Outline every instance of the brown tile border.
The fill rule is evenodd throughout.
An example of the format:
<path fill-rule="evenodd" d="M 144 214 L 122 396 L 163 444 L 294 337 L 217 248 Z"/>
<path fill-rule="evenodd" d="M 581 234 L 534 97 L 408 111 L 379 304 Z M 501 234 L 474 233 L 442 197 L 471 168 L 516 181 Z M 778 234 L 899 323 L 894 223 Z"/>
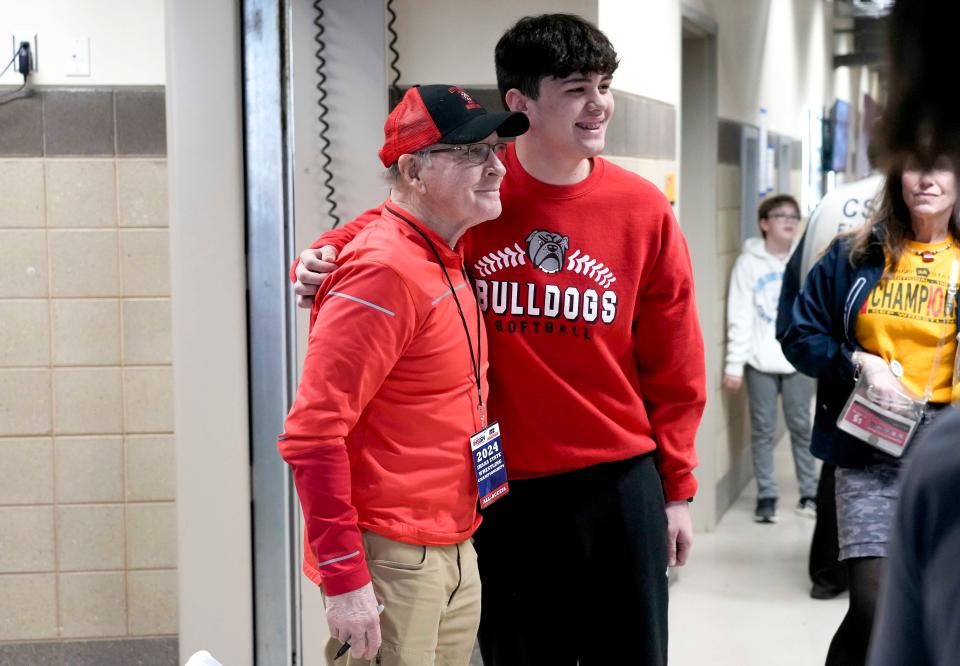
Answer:
<path fill-rule="evenodd" d="M 78 89 L 74 90 L 51 90 L 43 92 L 44 142 L 46 156 L 114 156 L 114 120 L 112 91 L 106 90 Z"/>
<path fill-rule="evenodd" d="M 741 130 L 746 124 L 726 119 L 718 119 L 718 163 L 740 166 L 741 162 L 740 150 Z M 790 137 L 773 132 L 768 132 L 768 141 L 779 148 L 781 138 L 791 139 L 793 145 L 791 170 L 801 169 L 802 159 L 802 142 L 794 137 Z M 779 169 L 779 150 L 775 150 L 775 166 Z"/>
<path fill-rule="evenodd" d="M 608 126 L 605 153 L 613 155 L 668 160 L 676 160 L 677 108 L 670 104 L 615 89 L 613 94 L 617 110 Z"/>
<path fill-rule="evenodd" d="M 0 107 L 0 157 L 37 157 L 42 156 L 43 150 L 42 98 L 40 94 L 14 100 Z"/>
<path fill-rule="evenodd" d="M 139 666 L 176 666 L 179 662 L 178 637 L 146 638 L 49 642 L 29 642 L 0 644 L 0 663 L 4 666 L 35 666 L 40 663 L 46 666 L 129 666 L 135 664 Z"/>
<path fill-rule="evenodd" d="M 114 93 L 116 120 L 116 151 L 118 155 L 131 156 L 152 156 L 165 155 L 166 151 L 165 96 L 163 90 L 118 90 Z"/>
<path fill-rule="evenodd" d="M 741 133 L 742 124 L 723 119 L 718 120 L 718 162 L 722 164 L 741 165 L 740 149 Z"/>
<path fill-rule="evenodd" d="M 25 157 L 166 157 L 165 92 L 163 87 L 135 87 L 109 88 L 89 87 L 85 88 L 36 88 L 31 95 L 0 107 L 0 158 Z"/>

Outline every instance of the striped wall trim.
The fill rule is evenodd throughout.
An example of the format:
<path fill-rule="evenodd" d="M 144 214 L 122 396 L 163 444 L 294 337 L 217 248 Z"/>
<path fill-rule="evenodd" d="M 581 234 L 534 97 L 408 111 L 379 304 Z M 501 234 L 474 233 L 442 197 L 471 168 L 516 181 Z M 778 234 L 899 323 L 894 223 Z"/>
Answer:
<path fill-rule="evenodd" d="M 81 88 L 53 86 L 33 88 L 28 96 L 12 98 L 0 107 L 0 158 L 23 157 L 165 157 L 167 152 L 166 141 L 165 90 L 158 86 L 106 88 L 100 87 Z"/>
<path fill-rule="evenodd" d="M 742 127 L 756 127 L 756 125 L 725 119 L 718 119 L 718 163 L 741 166 L 742 162 L 740 152 Z M 779 145 L 782 139 L 792 141 L 792 163 L 789 167 L 793 170 L 801 169 L 802 159 L 801 153 L 802 143 L 800 139 L 770 131 L 768 135 L 768 142 L 776 147 L 775 154 L 775 167 L 779 169 L 779 160 L 780 156 Z"/>

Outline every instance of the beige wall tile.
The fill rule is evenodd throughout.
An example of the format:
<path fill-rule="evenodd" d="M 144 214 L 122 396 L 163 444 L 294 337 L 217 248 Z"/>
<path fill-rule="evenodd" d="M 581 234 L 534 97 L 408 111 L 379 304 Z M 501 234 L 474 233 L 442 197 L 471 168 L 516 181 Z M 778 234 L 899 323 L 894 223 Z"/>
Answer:
<path fill-rule="evenodd" d="M 800 201 L 803 189 L 803 172 L 798 169 L 790 170 L 790 194 Z"/>
<path fill-rule="evenodd" d="M 63 637 L 77 638 L 88 637 L 124 636 L 126 632 L 125 582 L 123 573 L 75 573 L 59 575 L 60 616 Z"/>
<path fill-rule="evenodd" d="M 9 297 L 19 298 L 46 297 L 48 293 L 46 231 L 42 230 L 19 231 L 7 230 L 0 230 L 0 298 Z"/>
<path fill-rule="evenodd" d="M 54 497 L 53 445 L 50 438 L 37 438 L 33 439 L 0 439 L 0 505 L 33 504 L 53 503 Z"/>
<path fill-rule="evenodd" d="M 59 503 L 119 502 L 123 500 L 124 492 L 124 468 L 123 441 L 121 437 L 62 437 L 55 440 L 56 463 L 56 495 Z"/>
<path fill-rule="evenodd" d="M 120 300 L 108 300 L 56 299 L 52 301 L 53 321 L 53 364 L 58 365 L 119 365 L 121 360 L 120 346 Z"/>
<path fill-rule="evenodd" d="M 124 510 L 122 504 L 114 505 L 95 505 L 61 506 L 57 507 L 57 544 L 59 568 L 62 571 L 91 571 L 123 569 L 125 565 L 124 524 Z"/>
<path fill-rule="evenodd" d="M 116 176 L 113 160 L 46 160 L 46 176 L 47 226 L 51 228 L 74 227 L 115 227 L 117 220 Z"/>
<path fill-rule="evenodd" d="M 29 640 L 36 639 L 55 638 L 57 634 L 56 599 L 56 576 L 52 574 L 19 575 L 0 576 L 0 598 L 5 609 L 16 609 L 16 612 L 0 612 L 0 641 Z"/>
<path fill-rule="evenodd" d="M 720 209 L 717 213 L 717 236 L 718 242 L 717 249 L 718 253 L 739 252 L 740 248 L 740 209 Z"/>
<path fill-rule="evenodd" d="M 171 344 L 171 328 L 170 301 L 167 299 L 123 300 L 123 345 L 124 363 L 129 365 L 146 364 L 168 364 L 172 361 Z"/>
<path fill-rule="evenodd" d="M 54 545 L 53 506 L 30 506 L 28 507 L 0 507 L 0 573 L 11 573 L 24 572 L 37 573 L 51 571 L 55 569 Z"/>
<path fill-rule="evenodd" d="M 0 183 L 7 184 L 0 200 L 0 227 L 44 227 L 44 197 L 43 166 L 41 160 L 0 160 Z"/>
<path fill-rule="evenodd" d="M 174 441 L 173 436 L 132 436 L 126 438 L 126 497 L 128 501 L 145 501 L 174 500 L 176 479 Z"/>
<path fill-rule="evenodd" d="M 50 230 L 49 235 L 50 253 L 51 290 L 54 297 L 111 297 L 119 295 L 119 269 L 117 232 L 112 230 Z"/>
<path fill-rule="evenodd" d="M 168 227 L 168 198 L 166 161 L 119 160 L 117 164 L 119 189 L 120 226 L 131 227 Z"/>
<path fill-rule="evenodd" d="M 119 368 L 56 368 L 53 373 L 53 379 L 55 402 L 54 429 L 56 434 L 118 434 L 122 432 L 122 405 L 121 374 Z"/>
<path fill-rule="evenodd" d="M 50 362 L 50 329 L 49 306 L 47 301 L 13 300 L 0 302 L 0 367 L 33 366 L 47 366 Z"/>
<path fill-rule="evenodd" d="M 729 292 L 730 276 L 737 257 L 739 253 L 738 251 L 732 251 L 730 252 L 718 255 L 717 266 L 717 282 L 720 292 L 725 295 Z"/>
<path fill-rule="evenodd" d="M 146 368 L 124 368 L 124 400 L 125 430 L 129 433 L 162 433 L 173 432 L 172 397 L 172 372 L 170 367 L 150 367 Z"/>
<path fill-rule="evenodd" d="M 51 432 L 51 386 L 50 371 L 46 369 L 28 370 L 11 369 L 0 371 L 0 436 L 33 435 L 45 435 Z"/>
<path fill-rule="evenodd" d="M 172 503 L 127 504 L 127 565 L 129 569 L 176 568 L 176 506 Z"/>
<path fill-rule="evenodd" d="M 166 230 L 122 230 L 120 234 L 124 296 L 170 296 L 169 235 Z"/>
<path fill-rule="evenodd" d="M 176 634 L 178 630 L 177 621 L 177 608 L 178 598 L 176 569 L 162 571 L 129 571 L 127 584 L 129 623 L 129 633 L 134 636 Z"/>
<path fill-rule="evenodd" d="M 739 208 L 740 204 L 741 170 L 739 165 L 723 164 L 718 164 L 717 169 L 717 190 L 718 208 Z"/>

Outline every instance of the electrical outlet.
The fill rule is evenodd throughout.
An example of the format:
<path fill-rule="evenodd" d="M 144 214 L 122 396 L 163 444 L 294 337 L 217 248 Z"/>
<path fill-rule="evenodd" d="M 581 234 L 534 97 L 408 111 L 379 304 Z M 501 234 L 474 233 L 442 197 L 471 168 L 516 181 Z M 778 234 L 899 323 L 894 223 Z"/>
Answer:
<path fill-rule="evenodd" d="M 38 55 L 38 41 L 37 32 L 30 30 L 22 30 L 13 33 L 11 37 L 11 46 L 10 57 L 14 57 L 20 49 L 20 45 L 23 41 L 29 43 L 31 60 L 30 67 L 30 71 L 37 71 L 39 62 Z M 19 66 L 19 57 L 14 62 L 13 69 L 18 72 L 20 71 Z"/>

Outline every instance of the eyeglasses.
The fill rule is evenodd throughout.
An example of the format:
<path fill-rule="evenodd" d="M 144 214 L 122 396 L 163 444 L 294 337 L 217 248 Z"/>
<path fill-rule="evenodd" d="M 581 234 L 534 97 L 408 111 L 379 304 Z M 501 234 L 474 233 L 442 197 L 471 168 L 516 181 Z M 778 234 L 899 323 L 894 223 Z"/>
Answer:
<path fill-rule="evenodd" d="M 500 161 L 505 157 L 508 144 L 501 142 L 490 144 L 491 143 L 480 142 L 446 147 L 428 148 L 419 152 L 428 153 L 453 152 L 458 153 L 466 157 L 467 161 L 473 164 L 485 164 L 489 157 L 492 151 Z"/>
<path fill-rule="evenodd" d="M 781 221 L 790 221 L 797 222 L 802 218 L 798 215 L 794 214 L 779 213 L 775 213 L 767 216 L 770 219 Z"/>

